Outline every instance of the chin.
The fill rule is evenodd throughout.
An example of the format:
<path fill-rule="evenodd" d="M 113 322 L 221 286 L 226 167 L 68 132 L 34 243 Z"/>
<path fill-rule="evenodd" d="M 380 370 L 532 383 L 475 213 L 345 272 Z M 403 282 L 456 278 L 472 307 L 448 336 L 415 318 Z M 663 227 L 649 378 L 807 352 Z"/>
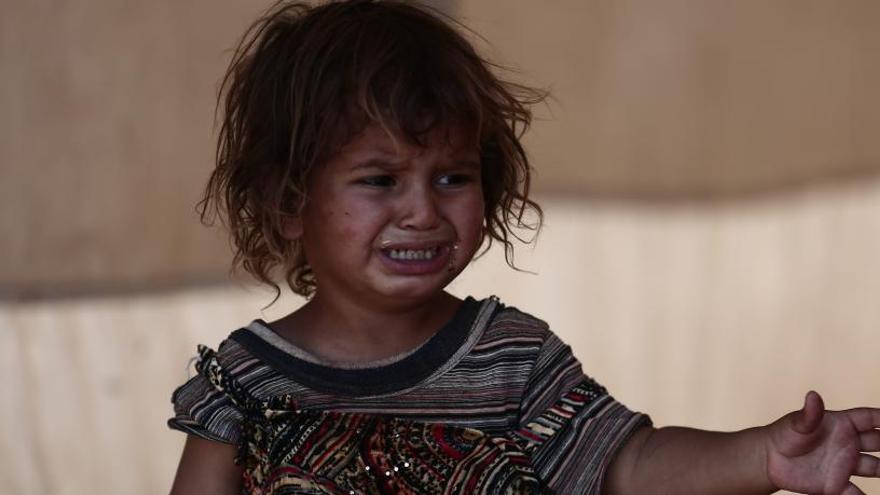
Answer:
<path fill-rule="evenodd" d="M 451 282 L 453 277 L 451 277 L 432 283 L 428 283 L 424 280 L 402 281 L 386 285 L 381 292 L 385 296 L 394 298 L 398 300 L 419 301 L 423 301 L 430 300 L 442 294 L 447 285 Z"/>

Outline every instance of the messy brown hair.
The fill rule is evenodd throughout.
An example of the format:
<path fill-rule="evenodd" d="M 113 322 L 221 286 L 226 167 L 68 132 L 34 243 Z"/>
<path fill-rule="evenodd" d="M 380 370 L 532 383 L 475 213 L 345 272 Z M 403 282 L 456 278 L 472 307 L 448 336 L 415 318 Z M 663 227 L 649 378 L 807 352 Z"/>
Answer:
<path fill-rule="evenodd" d="M 317 286 L 300 242 L 282 236 L 284 218 L 299 213 L 307 199 L 307 183 L 312 171 L 369 124 L 379 124 L 392 135 L 423 146 L 428 132 L 450 126 L 464 129 L 479 141 L 485 209 L 483 240 L 487 251 L 494 239 L 504 245 L 506 262 L 513 267 L 513 238 L 529 243 L 514 232 L 515 227 L 538 231 L 542 220 L 541 208 L 529 197 L 531 165 L 519 140 L 531 122 L 530 106 L 545 98 L 545 92 L 500 79 L 491 69 L 500 69 L 481 57 L 444 14 L 400 1 L 350 0 L 313 5 L 280 1 L 250 27 L 238 45 L 222 83 L 218 99 L 218 112 L 223 115 L 216 152 L 216 164 L 199 207 L 202 221 L 210 226 L 218 215 L 228 227 L 234 248 L 233 270 L 240 267 L 281 294 L 275 276 L 282 274 L 293 291 L 308 298 Z"/>

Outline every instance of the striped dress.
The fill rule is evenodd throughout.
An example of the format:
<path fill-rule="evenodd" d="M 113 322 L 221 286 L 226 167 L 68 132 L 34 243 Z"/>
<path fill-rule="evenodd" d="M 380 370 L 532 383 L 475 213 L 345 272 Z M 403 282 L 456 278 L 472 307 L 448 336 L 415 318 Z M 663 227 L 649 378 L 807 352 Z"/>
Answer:
<path fill-rule="evenodd" d="M 647 416 L 628 410 L 585 374 L 569 348 L 538 319 L 490 298 L 480 301 L 468 297 L 451 321 L 417 349 L 387 360 L 346 368 L 326 366 L 276 334 L 260 319 L 232 333 L 216 351 L 200 346 L 197 374 L 172 394 L 175 413 L 168 426 L 204 438 L 239 446 L 238 462 L 244 465 L 243 492 L 260 494 L 561 493 L 599 493 L 611 459 L 632 432 L 651 423 Z"/>

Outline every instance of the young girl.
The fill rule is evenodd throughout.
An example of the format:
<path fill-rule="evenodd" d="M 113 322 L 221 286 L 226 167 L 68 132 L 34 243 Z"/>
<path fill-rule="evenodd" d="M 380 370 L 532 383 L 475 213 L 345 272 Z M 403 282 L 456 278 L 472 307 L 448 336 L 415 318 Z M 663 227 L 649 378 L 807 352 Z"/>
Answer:
<path fill-rule="evenodd" d="M 816 494 L 858 494 L 850 476 L 880 476 L 877 458 L 863 452 L 880 450 L 880 409 L 825 411 L 819 394 L 808 393 L 803 408 L 765 426 L 732 433 L 653 427 L 647 416 L 628 410 L 585 374 L 569 348 L 540 320 L 491 298 L 461 300 L 443 291 L 481 249 L 496 241 L 503 245 L 510 261 L 512 236 L 530 210 L 540 219 L 540 209 L 529 197 L 529 164 L 519 139 L 530 120 L 529 105 L 542 99 L 539 92 L 499 80 L 463 37 L 438 16 L 402 2 L 355 0 L 319 5 L 281 4 L 256 23 L 239 47 L 224 82 L 224 115 L 215 170 L 207 188 L 203 217 L 222 212 L 237 248 L 234 262 L 277 290 L 273 275 L 282 272 L 293 291 L 308 298 L 306 305 L 274 323 L 257 320 L 231 334 L 216 351 L 200 346 L 196 376 L 175 391 L 172 427 L 188 434 L 172 493 L 207 493 L 633 493 L 769 493 L 780 488 Z"/>

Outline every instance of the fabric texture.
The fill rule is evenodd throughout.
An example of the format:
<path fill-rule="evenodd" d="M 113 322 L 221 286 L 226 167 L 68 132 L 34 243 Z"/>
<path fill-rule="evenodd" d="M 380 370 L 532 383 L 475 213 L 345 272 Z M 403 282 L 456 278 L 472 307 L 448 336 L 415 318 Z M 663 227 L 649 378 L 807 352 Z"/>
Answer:
<path fill-rule="evenodd" d="M 262 494 L 323 493 L 599 493 L 610 460 L 633 431 L 651 423 L 647 416 L 627 410 L 586 374 L 568 347 L 540 320 L 490 298 L 479 302 L 468 297 L 454 318 L 419 348 L 396 359 L 365 367 L 339 368 L 324 366 L 282 339 L 260 320 L 232 333 L 216 352 L 200 345 L 197 374 L 173 393 L 175 413 L 168 426 L 202 438 L 239 445 L 238 462 L 244 463 L 244 492 Z"/>

